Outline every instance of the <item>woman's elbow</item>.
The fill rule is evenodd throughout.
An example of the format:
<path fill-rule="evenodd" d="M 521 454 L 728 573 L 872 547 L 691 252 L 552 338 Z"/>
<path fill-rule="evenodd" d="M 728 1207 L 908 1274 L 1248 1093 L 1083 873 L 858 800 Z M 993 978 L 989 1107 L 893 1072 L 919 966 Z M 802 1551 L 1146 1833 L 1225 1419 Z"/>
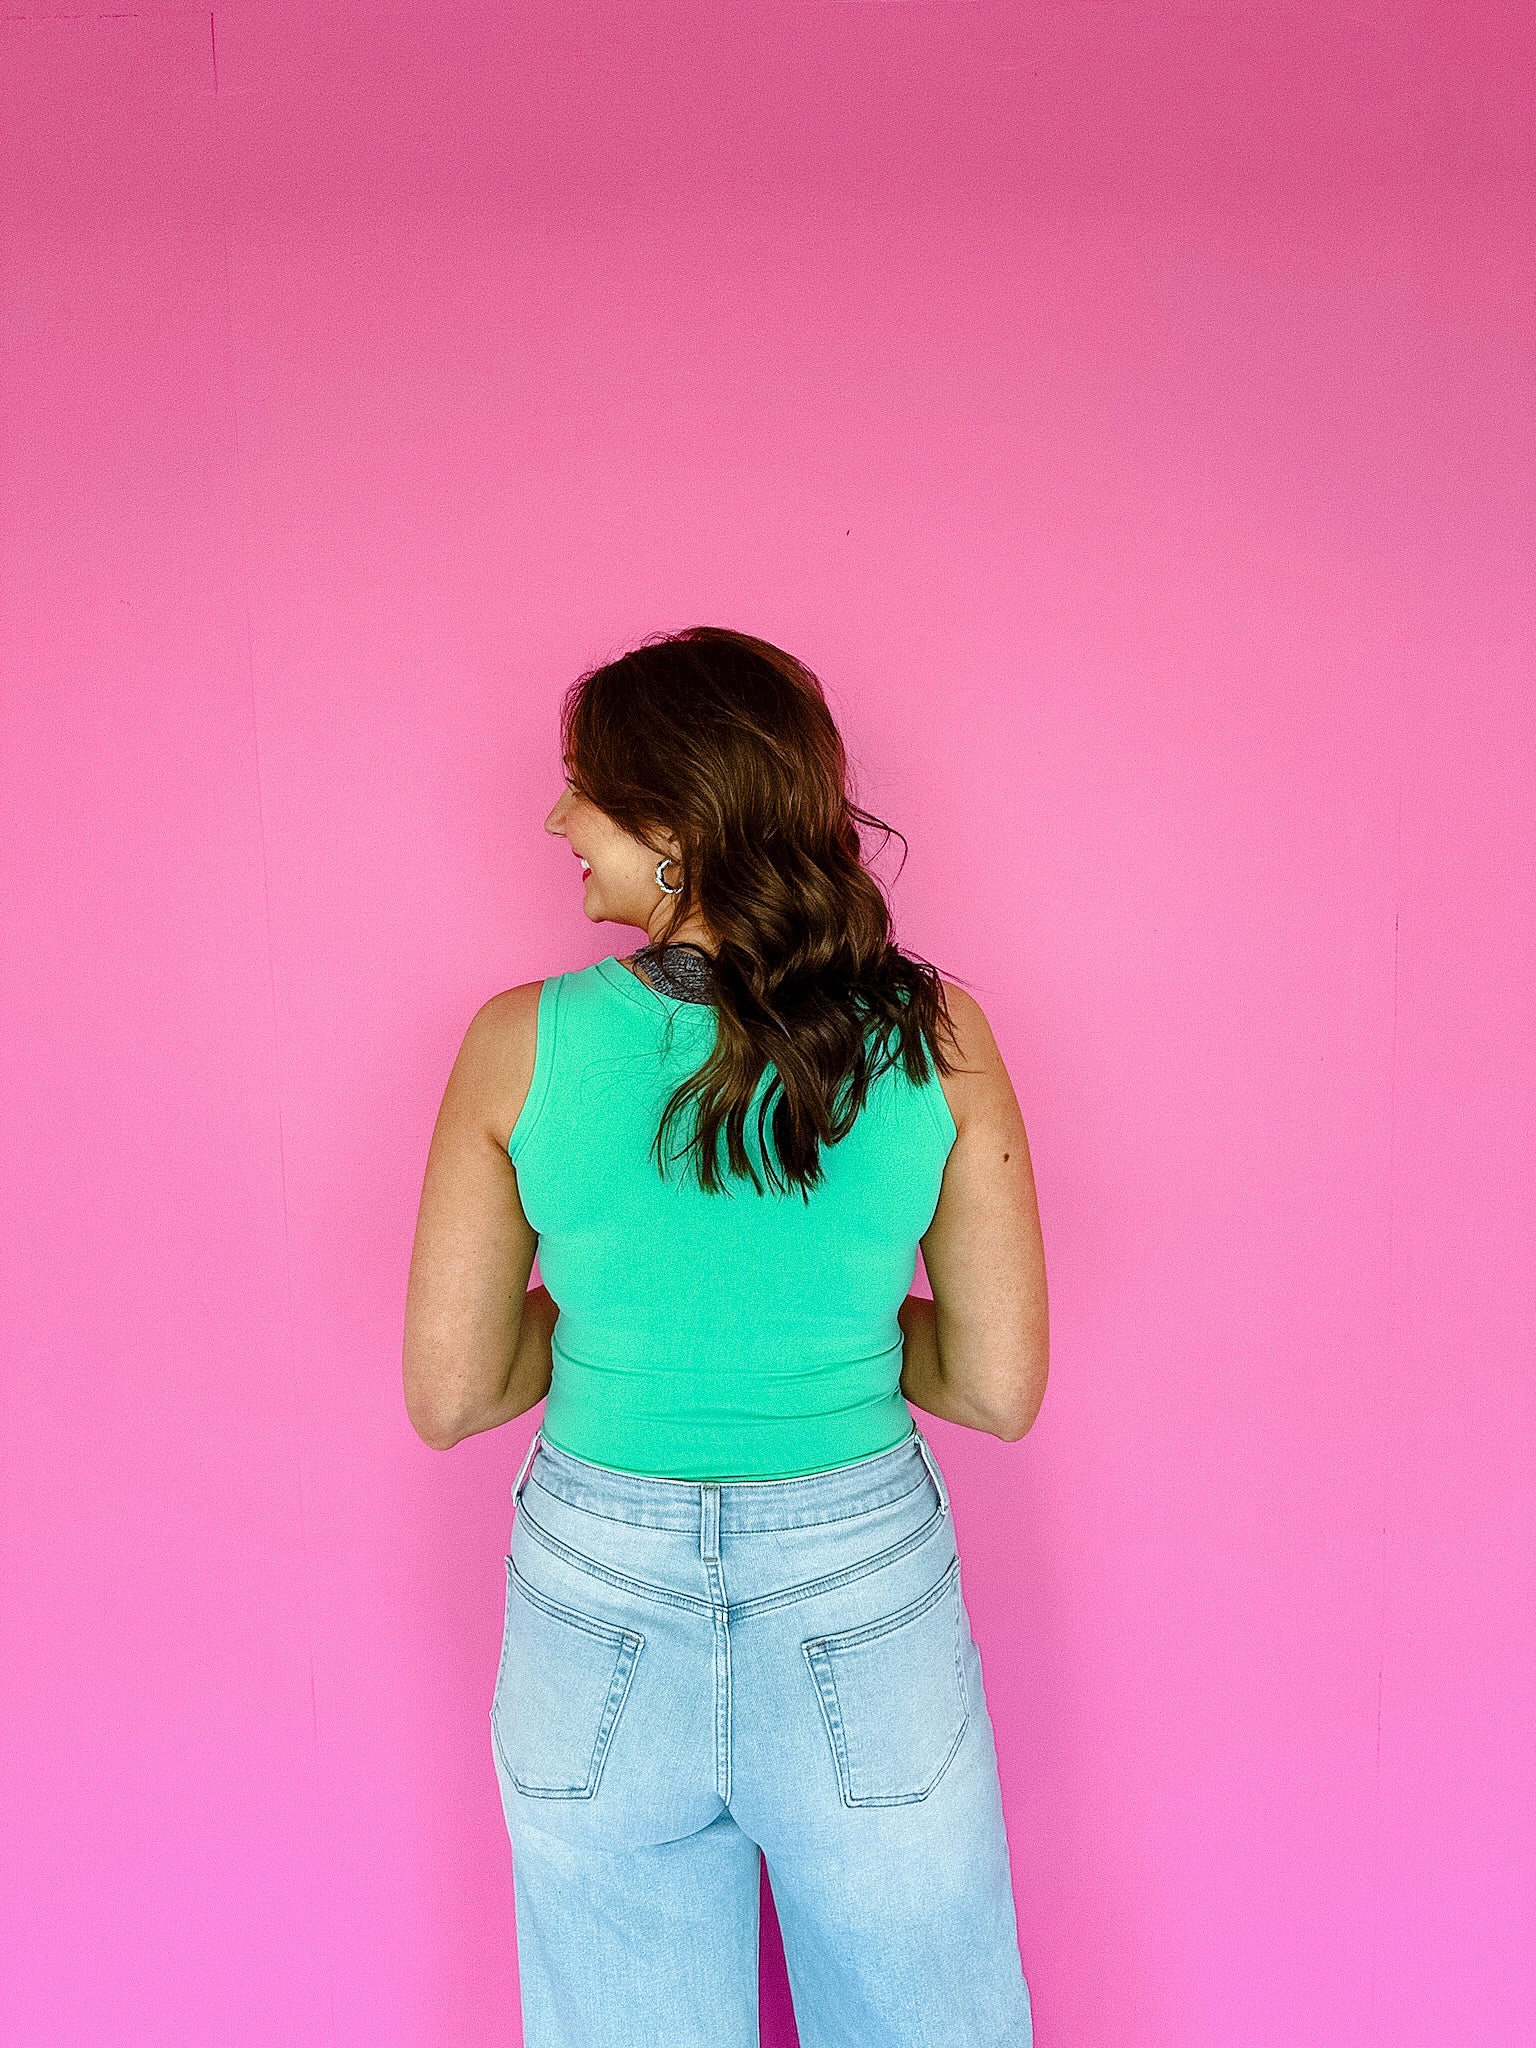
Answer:
<path fill-rule="evenodd" d="M 1034 1367 L 1012 1385 L 1001 1405 L 993 1433 L 1004 1442 L 1019 1442 L 1032 1428 L 1042 1406 L 1048 1378 L 1048 1357 L 1042 1353 Z"/>
<path fill-rule="evenodd" d="M 448 1450 L 462 1440 L 462 1433 L 453 1420 L 408 1387 L 404 1403 L 408 1421 L 420 1440 L 430 1448 L 437 1450 Z"/>

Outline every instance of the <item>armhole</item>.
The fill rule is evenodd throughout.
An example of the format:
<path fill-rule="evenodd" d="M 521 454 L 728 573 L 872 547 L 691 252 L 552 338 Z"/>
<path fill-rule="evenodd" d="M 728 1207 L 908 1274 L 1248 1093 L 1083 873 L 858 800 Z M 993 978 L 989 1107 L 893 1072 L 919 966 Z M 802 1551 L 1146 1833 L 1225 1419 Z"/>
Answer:
<path fill-rule="evenodd" d="M 930 1053 L 930 1077 L 920 1090 L 934 1124 L 941 1138 L 945 1158 L 957 1139 L 958 1128 L 942 1087 L 942 1080 Z"/>
<path fill-rule="evenodd" d="M 942 1142 L 942 1157 L 946 1159 L 958 1136 L 958 1127 L 943 1090 L 941 1077 L 931 1050 L 927 1054 L 929 1069 L 928 1079 L 924 1083 L 914 1084 L 923 1099 L 926 1110 Z M 903 993 L 901 1000 L 908 1001 L 908 997 Z"/>
<path fill-rule="evenodd" d="M 564 976 L 553 976 L 542 981 L 537 1007 L 535 1061 L 527 1095 L 509 1136 L 507 1150 L 515 1166 L 540 1118 L 548 1094 L 556 1047 L 560 997 Z"/>

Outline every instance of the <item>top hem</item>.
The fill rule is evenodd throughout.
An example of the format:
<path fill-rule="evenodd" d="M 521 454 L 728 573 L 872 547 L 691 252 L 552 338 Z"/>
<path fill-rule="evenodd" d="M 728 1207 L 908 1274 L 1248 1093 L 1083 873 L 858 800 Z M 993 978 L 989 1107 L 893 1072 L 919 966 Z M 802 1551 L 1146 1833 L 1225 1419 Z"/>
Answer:
<path fill-rule="evenodd" d="M 887 1455 L 908 1442 L 917 1434 L 916 1420 L 908 1409 L 909 1429 L 891 1442 L 848 1459 L 785 1470 L 755 1471 L 723 1473 L 714 1468 L 697 1472 L 663 1471 L 614 1464 L 590 1458 L 562 1443 L 541 1424 L 539 1434 L 551 1448 L 594 1469 L 626 1478 L 638 1478 L 696 1486 L 701 1484 L 746 1485 L 815 1477 L 834 1472 L 844 1472 Z"/>

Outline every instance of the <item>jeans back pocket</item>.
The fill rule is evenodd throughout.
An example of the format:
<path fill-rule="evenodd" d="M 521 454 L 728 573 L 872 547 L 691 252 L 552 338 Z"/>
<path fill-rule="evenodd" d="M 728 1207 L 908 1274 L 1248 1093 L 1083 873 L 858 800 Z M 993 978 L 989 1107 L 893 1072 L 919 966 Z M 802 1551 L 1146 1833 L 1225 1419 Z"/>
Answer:
<path fill-rule="evenodd" d="M 812 1675 L 837 1770 L 842 1800 L 849 1807 L 888 1806 L 922 1801 L 934 1789 L 958 1751 L 970 1717 L 961 1662 L 964 1615 L 959 1588 L 959 1560 L 955 1557 L 939 1581 L 926 1594 L 889 1616 L 852 1629 L 806 1641 L 801 1647 Z"/>
<path fill-rule="evenodd" d="M 631 1684 L 644 1638 L 637 1632 L 601 1622 L 549 1598 L 529 1584 L 508 1555 L 506 1615 L 502 1654 L 491 1707 L 492 1734 L 506 1772 L 518 1792 L 536 1798 L 580 1800 L 594 1797 L 611 1740 Z"/>

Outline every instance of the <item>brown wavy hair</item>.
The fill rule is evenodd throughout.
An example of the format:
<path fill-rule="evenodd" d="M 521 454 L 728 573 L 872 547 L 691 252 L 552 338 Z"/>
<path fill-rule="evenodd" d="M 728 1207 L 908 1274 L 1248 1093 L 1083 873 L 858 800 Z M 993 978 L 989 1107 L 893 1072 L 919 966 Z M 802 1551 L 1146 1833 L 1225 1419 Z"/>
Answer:
<path fill-rule="evenodd" d="M 730 1172 L 764 1189 L 745 1146 L 746 1122 L 760 1081 L 771 1066 L 755 1125 L 766 1172 L 775 1186 L 808 1194 L 824 1177 L 819 1152 L 851 1130 L 874 1079 L 899 1060 L 912 1083 L 956 1069 L 959 1051 L 938 970 L 894 944 L 889 905 L 863 861 L 858 825 L 894 830 L 851 800 L 846 752 L 817 677 L 803 663 L 766 641 L 717 626 L 657 635 L 577 678 L 561 702 L 561 735 L 566 774 L 578 792 L 644 844 L 669 831 L 680 844 L 681 888 L 657 944 L 696 910 L 716 939 L 710 990 L 719 1023 L 711 1056 L 668 1099 L 652 1149 L 660 1172 L 671 1126 L 695 1102 L 698 1120 L 687 1153 L 706 1192 L 721 1190 L 717 1145 L 724 1130 Z"/>

